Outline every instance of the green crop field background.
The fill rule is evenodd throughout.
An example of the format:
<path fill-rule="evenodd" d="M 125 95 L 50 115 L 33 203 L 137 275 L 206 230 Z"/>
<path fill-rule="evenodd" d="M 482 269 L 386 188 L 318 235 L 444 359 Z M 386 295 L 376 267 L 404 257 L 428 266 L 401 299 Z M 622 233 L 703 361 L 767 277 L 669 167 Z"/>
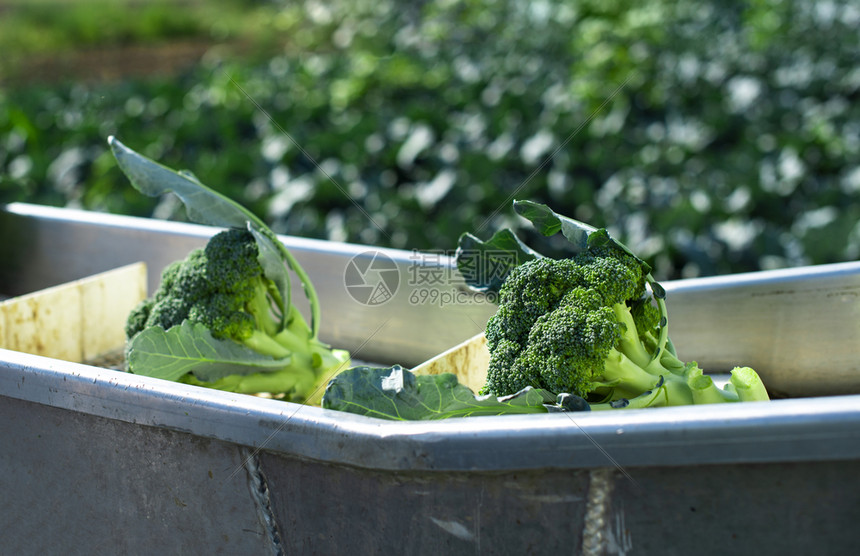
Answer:
<path fill-rule="evenodd" d="M 0 5 L 0 202 L 20 201 L 160 218 L 183 218 L 174 201 L 140 197 L 121 176 L 105 145 L 109 135 L 171 167 L 191 169 L 203 182 L 247 205 L 281 233 L 409 249 L 451 250 L 464 230 L 487 236 L 502 226 L 522 227 L 509 208 L 511 198 L 532 199 L 597 226 L 605 226 L 655 266 L 655 276 L 666 279 L 855 260 L 860 251 L 860 0 L 643 1 L 406 0 L 261 1 L 13 0 Z M 554 252 L 562 247 L 528 236 L 536 248 Z"/>

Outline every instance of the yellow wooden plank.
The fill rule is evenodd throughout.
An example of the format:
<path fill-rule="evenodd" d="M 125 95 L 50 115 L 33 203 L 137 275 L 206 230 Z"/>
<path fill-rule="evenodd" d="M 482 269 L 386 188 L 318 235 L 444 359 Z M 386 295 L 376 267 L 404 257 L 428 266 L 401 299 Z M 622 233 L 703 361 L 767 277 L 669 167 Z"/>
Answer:
<path fill-rule="evenodd" d="M 122 347 L 125 340 L 124 325 L 128 312 L 146 296 L 146 268 L 144 262 L 130 265 L 0 302 L 0 347 L 70 361 L 81 362 Z"/>
<path fill-rule="evenodd" d="M 81 340 L 82 361 L 86 361 L 123 346 L 125 339 L 125 325 L 128 314 L 138 303 L 146 297 L 147 290 L 146 267 L 142 262 L 116 269 L 106 273 L 81 280 L 79 284 L 82 305 L 81 314 L 82 335 Z"/>
<path fill-rule="evenodd" d="M 485 335 L 481 333 L 417 366 L 411 370 L 418 374 L 439 374 L 448 372 L 456 375 L 460 383 L 465 385 L 477 392 L 485 385 L 489 359 L 489 352 L 487 348 Z"/>
<path fill-rule="evenodd" d="M 6 349 L 71 361 L 79 361 L 81 357 L 80 328 L 81 316 L 80 290 L 71 284 L 64 284 L 8 300 L 3 303 L 3 309 L 6 314 Z"/>

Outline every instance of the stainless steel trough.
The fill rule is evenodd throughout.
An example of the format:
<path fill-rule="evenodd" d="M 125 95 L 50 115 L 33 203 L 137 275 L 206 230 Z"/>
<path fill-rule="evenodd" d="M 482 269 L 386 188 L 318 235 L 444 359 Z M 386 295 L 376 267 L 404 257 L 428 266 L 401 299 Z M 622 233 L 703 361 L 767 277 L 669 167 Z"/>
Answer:
<path fill-rule="evenodd" d="M 780 398 L 770 402 L 599 413 L 492 417 L 416 423 L 383 421 L 267 399 L 214 391 L 0 348 L 0 493 L 0 552 L 7 554 L 642 554 L 849 554 L 860 549 L 860 362 L 860 262 L 667 283 L 672 335 L 681 355 L 719 373 L 738 363 L 751 364 Z M 286 243 L 306 269 L 323 297 L 323 339 L 365 361 L 414 367 L 479 333 L 495 308 L 462 289 L 445 256 L 284 237 Z M 147 263 L 151 291 L 165 265 L 204 243 L 215 230 L 200 226 L 18 204 L 0 209 L 0 295 L 16 296 L 139 261 Z M 345 271 L 352 260 L 382 253 L 396 263 L 400 279 L 386 303 L 359 302 L 345 284 Z"/>

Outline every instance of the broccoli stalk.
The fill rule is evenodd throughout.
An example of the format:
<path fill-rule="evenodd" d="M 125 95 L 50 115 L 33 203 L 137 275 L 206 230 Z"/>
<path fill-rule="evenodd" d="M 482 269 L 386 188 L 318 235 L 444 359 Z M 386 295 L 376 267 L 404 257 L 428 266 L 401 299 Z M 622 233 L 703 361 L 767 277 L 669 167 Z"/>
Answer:
<path fill-rule="evenodd" d="M 633 317 L 628 306 L 623 303 L 614 303 L 612 307 L 613 312 L 619 323 L 622 325 L 620 329 L 619 349 L 635 364 L 643 368 L 648 368 L 649 372 L 664 370 L 661 361 L 653 356 L 651 351 L 647 349 L 640 337 Z M 657 341 L 654 346 L 660 346 Z M 656 353 L 656 347 L 652 350 Z"/>

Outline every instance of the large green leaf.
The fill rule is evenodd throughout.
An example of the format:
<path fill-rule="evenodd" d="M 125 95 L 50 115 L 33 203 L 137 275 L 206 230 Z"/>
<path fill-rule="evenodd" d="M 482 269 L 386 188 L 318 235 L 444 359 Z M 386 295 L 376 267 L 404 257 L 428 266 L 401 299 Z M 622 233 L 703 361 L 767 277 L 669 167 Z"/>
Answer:
<path fill-rule="evenodd" d="M 546 236 L 550 236 L 560 232 L 576 248 L 583 250 L 587 247 L 588 236 L 598 229 L 589 225 L 558 214 L 545 205 L 531 201 L 521 201 L 515 200 L 513 204 L 515 212 L 527 219 L 532 223 L 537 231 Z"/>
<path fill-rule="evenodd" d="M 604 228 L 596 228 L 588 224 L 557 213 L 544 204 L 526 200 L 515 200 L 513 204 L 515 212 L 530 221 L 539 232 L 545 236 L 551 236 L 561 232 L 571 245 L 573 252 L 583 251 L 589 247 L 595 247 L 607 244 L 621 250 L 637 259 L 643 265 L 646 274 L 650 273 L 651 267 L 622 243 L 612 238 Z"/>
<path fill-rule="evenodd" d="M 265 227 L 265 224 L 252 213 L 231 199 L 207 187 L 189 172 L 177 172 L 158 163 L 130 149 L 113 136 L 107 139 L 119 166 L 136 189 L 148 196 L 159 196 L 171 192 L 177 195 L 185 205 L 189 218 L 196 223 L 219 227 L 232 227 L 245 228 L 247 222 L 253 223 L 255 227 Z"/>
<path fill-rule="evenodd" d="M 174 381 L 191 372 L 199 381 L 212 382 L 230 375 L 245 375 L 253 373 L 277 371 L 289 365 L 291 357 L 276 359 L 259 353 L 237 342 L 215 338 L 204 325 L 186 321 L 167 330 L 157 326 L 147 328 L 130 340 L 127 352 L 129 370 L 133 373 Z"/>
<path fill-rule="evenodd" d="M 435 375 L 417 375 L 398 365 L 388 368 L 366 367 L 356 367 L 343 372 L 330 381 L 322 400 L 322 407 L 362 415 L 393 420 L 432 420 L 458 417 L 537 413 L 547 413 L 551 407 L 555 410 L 566 410 L 571 406 L 560 407 L 556 404 L 557 396 L 545 390 L 528 388 L 511 396 L 499 398 L 488 396 L 476 396 L 472 390 L 458 382 L 457 377 L 450 373 Z"/>

